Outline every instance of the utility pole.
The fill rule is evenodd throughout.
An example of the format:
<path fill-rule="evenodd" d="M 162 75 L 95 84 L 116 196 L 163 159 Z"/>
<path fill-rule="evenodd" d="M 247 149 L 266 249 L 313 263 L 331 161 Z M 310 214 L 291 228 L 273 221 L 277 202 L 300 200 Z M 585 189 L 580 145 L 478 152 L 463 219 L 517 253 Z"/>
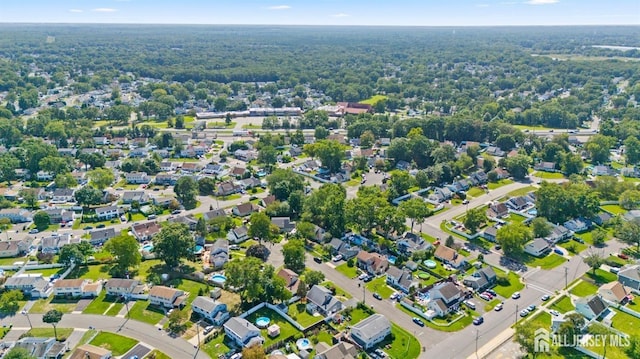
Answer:
<path fill-rule="evenodd" d="M 475 345 L 475 350 L 476 358 L 478 359 L 478 344 L 479 334 L 479 330 L 476 330 Z"/>
<path fill-rule="evenodd" d="M 365 303 L 366 299 L 366 289 L 364 284 L 364 282 L 362 286 L 363 290 L 363 304 L 367 304 Z"/>
<path fill-rule="evenodd" d="M 515 319 L 515 324 L 517 324 L 518 316 L 518 304 L 516 304 Z"/>
<path fill-rule="evenodd" d="M 33 328 L 32 324 L 30 320 L 29 313 L 27 311 L 23 311 L 23 313 L 26 317 L 28 321 L 30 328 L 30 329 L 34 329 Z"/>
<path fill-rule="evenodd" d="M 565 266 L 564 268 L 565 274 L 565 289 L 567 289 L 568 285 L 568 267 Z"/>

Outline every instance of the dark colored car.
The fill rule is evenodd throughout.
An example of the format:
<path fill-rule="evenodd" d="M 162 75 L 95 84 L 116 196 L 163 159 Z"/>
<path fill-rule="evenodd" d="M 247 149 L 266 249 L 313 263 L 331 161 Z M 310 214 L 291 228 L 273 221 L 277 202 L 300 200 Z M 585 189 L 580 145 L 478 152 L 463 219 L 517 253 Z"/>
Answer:
<path fill-rule="evenodd" d="M 383 299 L 380 294 L 376 293 L 373 293 L 373 297 L 379 300 L 382 300 Z"/>
<path fill-rule="evenodd" d="M 313 260 L 317 263 L 322 263 L 322 259 L 319 257 L 314 257 Z"/>
<path fill-rule="evenodd" d="M 425 325 L 423 321 L 419 318 L 417 317 L 413 317 L 412 320 L 413 322 L 422 327 Z"/>
<path fill-rule="evenodd" d="M 473 320 L 473 324 L 475 325 L 479 325 L 483 323 L 484 321 L 483 317 L 478 317 Z"/>

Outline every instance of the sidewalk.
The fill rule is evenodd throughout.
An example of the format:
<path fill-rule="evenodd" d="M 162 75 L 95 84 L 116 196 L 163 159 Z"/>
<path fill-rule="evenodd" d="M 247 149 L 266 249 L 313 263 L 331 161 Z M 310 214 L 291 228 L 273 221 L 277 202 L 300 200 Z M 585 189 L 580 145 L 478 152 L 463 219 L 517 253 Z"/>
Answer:
<path fill-rule="evenodd" d="M 515 333 L 515 331 L 513 328 L 509 327 L 502 332 L 497 336 L 487 343 L 480 348 L 478 348 L 477 357 L 475 353 L 467 357 L 467 359 L 471 359 L 484 358 L 491 354 L 495 350 L 501 345 L 505 342 L 511 339 Z"/>

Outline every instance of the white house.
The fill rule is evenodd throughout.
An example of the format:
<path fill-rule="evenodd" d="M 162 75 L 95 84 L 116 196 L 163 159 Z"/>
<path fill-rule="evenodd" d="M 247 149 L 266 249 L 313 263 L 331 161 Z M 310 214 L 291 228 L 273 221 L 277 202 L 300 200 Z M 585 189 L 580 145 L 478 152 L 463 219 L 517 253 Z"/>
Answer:
<path fill-rule="evenodd" d="M 197 313 L 203 317 L 208 320 L 213 324 L 218 326 L 222 325 L 225 321 L 229 319 L 229 315 L 226 304 L 217 301 L 211 298 L 203 296 L 197 296 L 193 301 L 191 305 L 193 312 Z"/>
<path fill-rule="evenodd" d="M 22 291 L 27 296 L 34 298 L 46 298 L 50 296 L 52 292 L 52 288 L 51 283 L 43 278 L 41 274 L 37 275 L 15 275 L 9 278 L 5 281 L 4 288 L 8 290 L 12 290 L 14 289 Z"/>
<path fill-rule="evenodd" d="M 114 296 L 130 296 L 136 294 L 140 294 L 143 292 L 143 288 L 141 284 L 138 280 L 117 278 L 113 278 L 108 280 L 104 286 L 107 295 Z"/>
<path fill-rule="evenodd" d="M 225 335 L 241 347 L 250 347 L 254 345 L 260 345 L 264 343 L 264 339 L 261 335 L 260 330 L 254 325 L 245 319 L 238 317 L 233 317 L 226 321 L 224 324 Z"/>
<path fill-rule="evenodd" d="M 127 183 L 132 184 L 148 184 L 150 181 L 152 179 L 148 176 L 146 172 L 133 172 L 129 173 L 125 173 L 125 179 Z"/>
<path fill-rule="evenodd" d="M 97 218 L 102 221 L 120 217 L 121 210 L 118 207 L 114 205 L 115 206 L 110 206 L 100 207 L 95 209 L 95 213 Z"/>
<path fill-rule="evenodd" d="M 73 189 L 61 188 L 60 189 L 56 189 L 53 193 L 51 202 L 56 203 L 62 203 L 73 202 L 74 200 L 74 195 L 75 191 Z"/>
<path fill-rule="evenodd" d="M 185 303 L 187 297 L 184 292 L 184 291 L 177 289 L 164 286 L 153 286 L 149 292 L 149 298 L 150 304 L 162 307 L 169 308 L 182 307 Z"/>
<path fill-rule="evenodd" d="M 603 301 L 601 297 L 597 295 L 595 295 L 590 298 L 578 298 L 575 302 L 576 311 L 584 316 L 588 320 L 596 319 L 606 311 L 608 307 L 607 303 Z"/>
<path fill-rule="evenodd" d="M 532 256 L 539 257 L 543 256 L 549 252 L 551 248 L 548 242 L 544 239 L 540 238 L 537 238 L 532 241 L 528 242 L 524 247 L 524 251 Z"/>
<path fill-rule="evenodd" d="M 374 314 L 362 320 L 355 325 L 351 327 L 351 336 L 353 340 L 363 348 L 367 350 L 384 340 L 387 336 L 391 334 L 391 325 L 388 319 L 381 314 Z"/>
<path fill-rule="evenodd" d="M 311 313 L 320 313 L 321 315 L 328 316 L 334 314 L 342 309 L 342 302 L 335 298 L 329 289 L 323 286 L 315 285 L 307 292 L 307 299 L 306 310 Z"/>
<path fill-rule="evenodd" d="M 454 284 L 450 282 L 443 282 L 433 287 L 429 292 L 431 300 L 430 300 L 428 305 L 430 309 L 434 310 L 438 316 L 443 316 L 457 309 L 463 298 L 461 290 Z"/>
<path fill-rule="evenodd" d="M 230 230 L 227 234 L 227 238 L 229 242 L 235 244 L 240 243 L 248 239 L 248 230 L 246 226 L 242 226 L 240 227 L 234 228 Z"/>
<path fill-rule="evenodd" d="M 94 297 L 98 296 L 102 289 L 102 282 L 97 282 L 93 283 L 91 280 L 85 279 L 58 279 L 53 286 L 53 292 L 55 296 L 82 297 Z"/>

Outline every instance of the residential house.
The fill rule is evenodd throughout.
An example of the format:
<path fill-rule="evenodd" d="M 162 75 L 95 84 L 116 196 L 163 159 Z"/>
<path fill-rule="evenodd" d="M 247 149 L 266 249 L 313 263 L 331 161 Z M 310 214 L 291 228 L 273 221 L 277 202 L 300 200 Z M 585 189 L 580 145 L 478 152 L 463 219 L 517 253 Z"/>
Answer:
<path fill-rule="evenodd" d="M 113 205 L 114 206 L 110 206 L 100 207 L 95 209 L 95 213 L 98 220 L 102 221 L 109 220 L 115 218 L 119 218 L 122 213 L 122 212 L 117 206 Z"/>
<path fill-rule="evenodd" d="M 315 285 L 307 292 L 307 300 L 306 309 L 310 314 L 318 313 L 324 316 L 329 316 L 342 310 L 343 306 L 341 301 L 334 297 L 330 290 L 323 286 Z"/>
<path fill-rule="evenodd" d="M 325 229 L 314 224 L 314 236 L 310 239 L 312 240 L 319 243 L 323 243 L 325 239 L 325 235 L 326 233 Z"/>
<path fill-rule="evenodd" d="M 502 150 L 498 147 L 494 146 L 490 146 L 486 148 L 486 153 L 492 156 L 500 157 L 504 157 L 506 155 L 505 151 Z"/>
<path fill-rule="evenodd" d="M 170 308 L 182 308 L 184 305 L 188 296 L 184 291 L 177 289 L 164 286 L 153 286 L 149 291 L 149 298 L 150 304 L 155 305 L 159 307 Z"/>
<path fill-rule="evenodd" d="M 534 165 L 534 170 L 548 172 L 556 172 L 556 166 L 555 162 L 546 162 L 542 161 L 544 162 L 539 162 Z"/>
<path fill-rule="evenodd" d="M 623 214 L 623 218 L 628 221 L 631 221 L 640 222 L 640 210 L 630 210 Z"/>
<path fill-rule="evenodd" d="M 209 297 L 202 296 L 198 296 L 192 301 L 191 306 L 192 310 L 206 319 L 214 325 L 221 326 L 224 322 L 228 320 L 230 316 L 226 304 L 217 301 Z"/>
<path fill-rule="evenodd" d="M 281 233 L 288 233 L 292 231 L 295 227 L 296 223 L 291 221 L 290 217 L 274 217 L 272 218 L 271 219 L 271 223 L 278 227 Z"/>
<path fill-rule="evenodd" d="M 386 273 L 386 283 L 391 286 L 399 289 L 406 293 L 408 293 L 411 287 L 417 286 L 418 283 L 415 281 L 410 270 L 406 269 L 401 269 L 394 266 L 390 266 Z"/>
<path fill-rule="evenodd" d="M 395 242 L 399 251 L 409 255 L 415 251 L 426 250 L 432 247 L 431 243 L 427 242 L 420 236 L 414 233 L 410 232 L 405 232 L 402 238 L 401 238 Z"/>
<path fill-rule="evenodd" d="M 212 220 L 216 218 L 225 217 L 226 215 L 225 211 L 222 209 L 216 209 L 203 213 L 203 217 L 206 222 L 210 222 Z"/>
<path fill-rule="evenodd" d="M 100 137 L 93 137 L 93 140 L 96 145 L 108 145 L 109 143 L 109 139 L 103 136 L 98 136 Z"/>
<path fill-rule="evenodd" d="M 48 195 L 44 188 L 22 188 L 20 192 L 23 197 L 25 193 L 26 194 L 33 194 L 39 201 L 46 200 Z"/>
<path fill-rule="evenodd" d="M 247 172 L 248 172 L 246 168 L 242 167 L 235 167 L 233 168 L 232 168 L 229 174 L 231 176 L 236 178 L 237 179 L 243 178 Z"/>
<path fill-rule="evenodd" d="M 205 165 L 205 166 L 202 170 L 203 173 L 213 175 L 219 178 L 227 175 L 228 174 L 228 170 L 224 168 L 224 166 L 217 164 L 210 163 L 210 164 Z"/>
<path fill-rule="evenodd" d="M 116 233 L 115 228 L 111 227 L 113 228 L 107 228 L 92 230 L 90 233 L 90 242 L 92 245 L 96 245 L 103 244 L 110 239 L 116 236 Z"/>
<path fill-rule="evenodd" d="M 211 247 L 209 257 L 209 261 L 211 265 L 214 269 L 220 269 L 226 264 L 229 259 L 229 241 L 225 239 L 217 239 Z"/>
<path fill-rule="evenodd" d="M 55 296 L 79 297 L 88 298 L 97 297 L 102 290 L 103 285 L 101 281 L 93 282 L 88 279 L 58 279 L 53 286 L 53 292 Z"/>
<path fill-rule="evenodd" d="M 171 186 L 175 185 L 180 177 L 179 175 L 163 173 L 160 173 L 155 176 L 155 181 L 154 179 L 155 184 L 165 186 Z"/>
<path fill-rule="evenodd" d="M 451 282 L 443 282 L 433 287 L 429 292 L 430 300 L 428 305 L 430 310 L 434 310 L 437 315 L 441 317 L 458 309 L 460 304 L 464 299 L 462 292 L 456 285 Z"/>
<path fill-rule="evenodd" d="M 356 257 L 362 250 L 361 248 L 357 246 L 353 246 L 346 244 L 339 249 L 338 254 L 342 255 L 343 259 L 343 260 L 347 261 L 352 258 Z"/>
<path fill-rule="evenodd" d="M 9 218 L 12 223 L 23 223 L 32 221 L 32 213 L 26 209 L 20 208 L 6 208 L 4 209 L 0 209 L 0 218 Z"/>
<path fill-rule="evenodd" d="M 510 177 L 510 173 L 505 169 L 501 168 L 497 168 L 493 171 L 496 173 L 497 177 L 497 179 L 506 179 Z"/>
<path fill-rule="evenodd" d="M 605 165 L 597 165 L 599 166 L 595 166 L 592 170 L 592 175 L 595 176 L 612 176 L 616 174 L 616 171 L 610 167 Z"/>
<path fill-rule="evenodd" d="M 318 343 L 315 348 L 316 352 L 314 359 L 354 359 L 358 358 L 358 350 L 353 344 L 344 341 L 340 341 L 334 345 L 329 347 L 327 343 L 321 342 Z M 271 359 L 277 359 L 272 357 L 271 357 Z"/>
<path fill-rule="evenodd" d="M 386 257 L 378 253 L 371 253 L 363 250 L 358 253 L 357 257 L 357 267 L 363 269 L 368 273 L 374 275 L 379 275 L 384 273 L 389 267 L 389 263 Z"/>
<path fill-rule="evenodd" d="M 596 319 L 602 315 L 608 308 L 608 304 L 598 295 L 594 295 L 590 298 L 586 298 L 582 297 L 575 300 L 576 311 L 584 316 L 587 320 L 591 320 Z"/>
<path fill-rule="evenodd" d="M 51 234 L 53 235 L 47 236 L 42 238 L 40 244 L 40 249 L 42 253 L 58 253 L 61 248 L 65 245 L 70 244 L 80 243 L 81 239 L 77 237 L 73 237 L 73 235 L 69 233 L 60 234 L 56 233 Z"/>
<path fill-rule="evenodd" d="M 301 155 L 302 155 L 303 151 L 304 150 L 300 147 L 290 147 L 289 150 L 288 150 L 291 157 L 297 157 Z"/>
<path fill-rule="evenodd" d="M 236 206 L 232 208 L 232 213 L 237 216 L 243 217 L 247 216 L 251 214 L 258 209 L 257 206 L 250 202 L 248 202 Z"/>
<path fill-rule="evenodd" d="M 148 154 L 148 150 L 145 148 L 134 148 L 136 149 L 132 149 L 129 153 L 129 157 L 134 158 L 146 158 Z"/>
<path fill-rule="evenodd" d="M 195 231 L 198 221 L 199 220 L 195 219 L 192 215 L 186 215 L 184 216 L 179 216 L 171 218 L 168 221 L 171 223 L 178 223 L 185 224 L 191 231 Z"/>
<path fill-rule="evenodd" d="M 176 168 L 176 164 L 170 161 L 163 161 L 162 163 L 161 161 L 160 167 L 161 171 L 166 172 L 170 172 L 175 170 Z"/>
<path fill-rule="evenodd" d="M 511 209 L 515 211 L 520 211 L 528 207 L 529 205 L 528 201 L 526 200 L 524 196 L 519 196 L 515 197 L 511 197 L 506 203 L 506 206 Z"/>
<path fill-rule="evenodd" d="M 537 238 L 525 244 L 524 248 L 524 252 L 536 257 L 541 257 L 547 254 L 551 251 L 551 247 L 545 239 L 541 238 Z"/>
<path fill-rule="evenodd" d="M 482 234 L 483 238 L 484 238 L 492 242 L 496 242 L 496 237 L 498 228 L 495 226 L 490 226 L 492 227 L 487 227 L 483 232 Z"/>
<path fill-rule="evenodd" d="M 0 258 L 15 257 L 21 254 L 26 252 L 29 248 L 30 244 L 30 241 L 25 239 L 26 240 L 18 240 L 0 241 Z"/>
<path fill-rule="evenodd" d="M 48 214 L 51 224 L 55 224 L 64 223 L 62 224 L 70 223 L 74 221 L 74 213 L 75 212 L 60 208 L 48 208 L 43 211 Z"/>
<path fill-rule="evenodd" d="M 125 137 L 114 137 L 111 141 L 111 143 L 117 147 L 123 147 L 128 145 L 128 139 Z"/>
<path fill-rule="evenodd" d="M 601 226 L 606 224 L 614 217 L 609 213 L 605 212 L 601 212 L 593 218 L 590 220 L 597 225 Z"/>
<path fill-rule="evenodd" d="M 563 224 L 566 228 L 575 233 L 585 231 L 589 229 L 591 225 L 590 221 L 586 220 L 582 218 L 576 218 L 567 221 Z"/>
<path fill-rule="evenodd" d="M 257 178 L 253 177 L 249 177 L 238 181 L 236 183 L 241 189 L 246 190 L 248 189 L 260 187 L 263 183 Z"/>
<path fill-rule="evenodd" d="M 640 169 L 637 167 L 626 167 L 621 169 L 621 175 L 624 177 L 629 177 L 636 178 L 640 177 Z"/>
<path fill-rule="evenodd" d="M 475 179 L 473 180 L 477 181 L 477 184 L 483 184 L 487 182 L 488 180 L 488 178 L 485 172 L 481 170 L 478 170 L 470 175 L 470 178 Z"/>
<path fill-rule="evenodd" d="M 464 277 L 463 282 L 464 285 L 471 288 L 476 291 L 479 292 L 483 291 L 492 287 L 496 284 L 497 276 L 495 272 L 492 267 L 488 266 L 484 266 L 473 273 L 472 275 Z"/>
<path fill-rule="evenodd" d="M 621 282 L 615 281 L 601 285 L 598 290 L 598 294 L 603 299 L 610 302 L 618 304 L 624 304 L 632 298 L 631 291 L 628 287 L 627 289 Z"/>
<path fill-rule="evenodd" d="M 234 157 L 239 160 L 246 162 L 249 162 L 253 160 L 258 158 L 258 154 L 257 151 L 251 150 L 245 150 L 239 149 L 234 152 Z"/>
<path fill-rule="evenodd" d="M 223 324 L 224 330 L 227 337 L 241 347 L 250 347 L 256 345 L 261 345 L 264 343 L 264 339 L 261 335 L 260 330 L 250 322 L 243 318 L 237 317 L 232 317 Z"/>
<path fill-rule="evenodd" d="M 623 267 L 618 273 L 618 281 L 626 287 L 628 287 L 637 292 L 640 292 L 640 265 L 628 265 Z"/>
<path fill-rule="evenodd" d="M 466 258 L 463 256 L 457 253 L 457 251 L 451 248 L 441 244 L 441 245 L 437 246 L 434 253 L 434 257 L 442 262 L 451 266 L 457 269 L 465 267 L 467 264 Z"/>
<path fill-rule="evenodd" d="M 298 274 L 291 270 L 286 268 L 282 268 L 276 275 L 284 279 L 286 288 L 295 295 L 297 291 L 298 287 L 300 283 Z"/>
<path fill-rule="evenodd" d="M 77 149 L 71 148 L 58 148 L 57 150 L 59 155 L 60 154 L 63 157 L 71 157 L 75 158 L 76 157 Z"/>
<path fill-rule="evenodd" d="M 106 290 L 106 294 L 110 296 L 118 296 L 129 297 L 132 295 L 140 294 L 144 292 L 144 288 L 139 280 L 132 279 L 112 278 L 107 281 L 104 285 L 104 289 Z"/>
<path fill-rule="evenodd" d="M 146 172 L 132 172 L 130 173 L 125 173 L 125 179 L 128 184 L 147 184 L 149 183 L 151 179 L 147 174 Z"/>
<path fill-rule="evenodd" d="M 62 358 L 68 349 L 68 344 L 65 342 L 58 342 L 56 338 L 48 337 L 24 337 L 17 340 L 14 344 L 13 348 L 19 348 L 24 350 L 29 353 L 29 358 L 44 359 L 53 359 Z"/>
<path fill-rule="evenodd" d="M 552 230 L 550 234 L 545 238 L 550 244 L 554 245 L 560 242 L 564 242 L 572 237 L 574 233 L 562 225 L 556 225 Z"/>
<path fill-rule="evenodd" d="M 66 188 L 60 188 L 53 191 L 51 203 L 64 203 L 71 202 L 75 201 L 74 196 L 75 190 Z"/>
<path fill-rule="evenodd" d="M 134 202 L 139 202 L 137 203 L 143 204 L 148 203 L 150 199 L 148 195 L 143 191 L 125 191 L 122 196 L 122 200 L 123 204 L 130 204 Z"/>
<path fill-rule="evenodd" d="M 84 344 L 77 347 L 69 358 L 70 359 L 108 359 L 112 358 L 112 352 L 104 348 L 95 346 L 90 344 Z"/>
<path fill-rule="evenodd" d="M 230 243 L 236 244 L 240 243 L 248 239 L 248 230 L 246 226 L 241 226 L 239 227 L 229 230 L 226 237 L 227 239 Z"/>
<path fill-rule="evenodd" d="M 34 275 L 24 274 L 19 275 L 15 275 L 6 279 L 3 287 L 7 290 L 21 290 L 25 296 L 32 298 L 48 298 L 52 292 L 52 287 L 50 282 L 43 278 L 41 274 Z"/>
<path fill-rule="evenodd" d="M 149 222 L 135 224 L 132 227 L 132 232 L 135 237 L 138 241 L 144 241 L 151 240 L 154 236 L 160 232 L 161 226 L 156 222 L 153 221 Z"/>
<path fill-rule="evenodd" d="M 369 350 L 382 341 L 391 334 L 391 323 L 383 314 L 374 314 L 357 323 L 351 327 L 351 338 L 365 350 Z"/>
<path fill-rule="evenodd" d="M 185 173 L 196 173 L 200 171 L 202 167 L 201 167 L 199 163 L 189 162 L 184 162 L 181 167 L 182 172 Z"/>
<path fill-rule="evenodd" d="M 217 195 L 220 196 L 227 196 L 238 192 L 241 191 L 240 187 L 229 181 L 227 181 L 219 184 L 217 188 Z"/>
<path fill-rule="evenodd" d="M 53 174 L 49 172 L 40 170 L 36 174 L 36 179 L 39 181 L 49 181 L 53 180 Z"/>
<path fill-rule="evenodd" d="M 486 214 L 488 218 L 502 218 L 509 214 L 507 205 L 505 203 L 497 202 L 498 203 L 494 203 L 490 204 Z"/>

